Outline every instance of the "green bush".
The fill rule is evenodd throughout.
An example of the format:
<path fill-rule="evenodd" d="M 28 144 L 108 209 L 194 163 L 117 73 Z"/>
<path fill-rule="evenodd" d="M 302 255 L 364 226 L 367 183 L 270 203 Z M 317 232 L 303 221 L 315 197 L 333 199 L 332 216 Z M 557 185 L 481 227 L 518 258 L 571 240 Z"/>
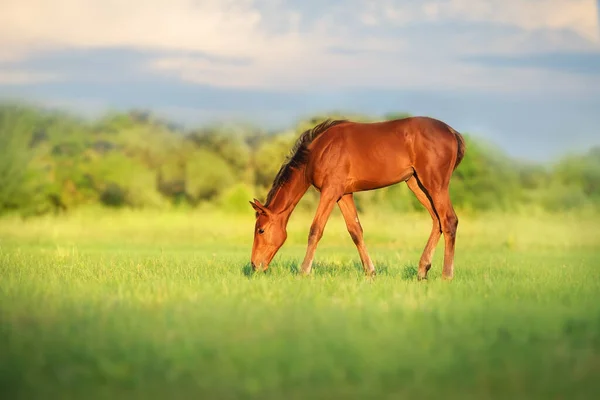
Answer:
<path fill-rule="evenodd" d="M 33 189 L 31 185 L 32 163 L 35 154 L 29 145 L 38 121 L 36 117 L 29 110 L 14 106 L 0 108 L 0 212 L 31 206 Z"/>
<path fill-rule="evenodd" d="M 219 197 L 217 204 L 224 210 L 230 212 L 247 214 L 252 212 L 251 208 L 248 201 L 256 196 L 255 195 L 253 188 L 249 185 L 242 183 L 238 183 L 224 190 Z"/>
<path fill-rule="evenodd" d="M 185 174 L 186 192 L 194 202 L 215 200 L 221 194 L 235 183 L 233 171 L 226 161 L 216 154 L 208 150 L 200 148 L 194 151 L 190 154 L 186 166 Z"/>

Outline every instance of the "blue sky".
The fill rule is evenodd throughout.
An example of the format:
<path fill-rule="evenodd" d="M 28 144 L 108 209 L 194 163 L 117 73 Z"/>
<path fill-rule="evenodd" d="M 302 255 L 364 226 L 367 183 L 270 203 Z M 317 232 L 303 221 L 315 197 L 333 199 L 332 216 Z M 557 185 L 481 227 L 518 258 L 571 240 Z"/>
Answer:
<path fill-rule="evenodd" d="M 274 127 L 288 126 L 311 113 L 337 110 L 378 115 L 396 111 L 438 117 L 461 131 L 485 137 L 517 157 L 544 161 L 566 152 L 583 150 L 600 142 L 600 37 L 599 8 L 597 0 L 376 0 L 127 0 L 3 0 L 0 4 L 0 98 L 16 98 L 96 116 L 110 109 L 148 108 L 182 123 L 195 124 L 207 121 L 239 119 Z"/>

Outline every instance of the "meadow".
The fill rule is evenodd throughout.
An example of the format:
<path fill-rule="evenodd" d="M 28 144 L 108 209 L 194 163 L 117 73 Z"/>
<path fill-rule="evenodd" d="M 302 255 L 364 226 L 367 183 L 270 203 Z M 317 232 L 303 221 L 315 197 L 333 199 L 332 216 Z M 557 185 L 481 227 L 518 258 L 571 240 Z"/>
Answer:
<path fill-rule="evenodd" d="M 357 253 L 337 209 L 333 214 L 318 249 L 312 276 L 303 278 L 296 273 L 304 251 L 311 215 L 296 212 L 290 222 L 288 239 L 267 273 L 252 274 L 249 263 L 254 218 L 249 207 L 246 214 L 230 214 L 208 209 L 167 212 L 78 210 L 62 217 L 46 216 L 27 219 L 7 216 L 0 219 L 0 391 L 4 398 L 71 398 L 334 399 L 438 399 L 596 399 L 600 391 L 600 217 L 596 214 L 531 212 L 523 213 L 460 214 L 454 281 L 441 281 L 442 240 L 439 244 L 428 282 L 416 281 L 417 263 L 431 226 L 428 214 L 418 213 L 388 215 L 371 213 L 361 216 L 367 245 L 379 273 L 374 280 L 364 278 Z"/>

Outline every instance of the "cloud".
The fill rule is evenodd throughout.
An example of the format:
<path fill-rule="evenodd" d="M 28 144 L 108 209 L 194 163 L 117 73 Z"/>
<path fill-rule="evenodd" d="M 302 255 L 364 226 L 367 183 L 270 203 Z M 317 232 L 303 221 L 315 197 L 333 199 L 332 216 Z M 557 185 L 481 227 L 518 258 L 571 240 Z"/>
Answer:
<path fill-rule="evenodd" d="M 220 56 L 253 56 L 266 52 L 269 47 L 283 40 L 289 43 L 294 40 L 288 35 L 266 35 L 262 28 L 261 14 L 250 0 L 167 0 L 130 1 L 110 0 L 58 0 L 50 2 L 43 0 L 4 0 L 0 6 L 0 36 L 4 46 L 16 47 L 30 51 L 45 49 L 119 47 L 191 51 L 201 51 Z M 292 16 L 283 14 L 279 17 L 284 20 Z"/>
<path fill-rule="evenodd" d="M 451 21 L 497 23 L 517 27 L 527 31 L 544 30 L 569 30 L 592 42 L 600 42 L 596 0 L 490 0 L 483 2 L 476 0 L 428 0 L 421 2 L 390 0 L 350 0 L 342 5 L 336 3 L 326 4 L 308 2 L 303 11 L 297 11 L 303 1 L 291 2 L 256 0 L 67 0 L 3 0 L 0 6 L 0 44 L 5 48 L 34 51 L 44 49 L 81 47 L 85 48 L 130 46 L 134 48 L 200 51 L 220 56 L 258 56 L 270 53 L 275 49 L 287 53 L 313 46 L 322 47 L 330 42 L 337 44 L 352 31 L 352 24 L 359 21 L 372 26 L 384 24 L 404 25 L 425 22 Z M 305 26 L 312 27 L 307 33 Z"/>
<path fill-rule="evenodd" d="M 368 13 L 363 16 L 365 22 L 372 25 L 378 21 L 389 21 L 401 24 L 411 23 L 415 21 L 460 21 L 493 23 L 513 26 L 527 31 L 542 30 L 570 30 L 591 41 L 598 42 L 600 38 L 600 30 L 598 20 L 597 0 L 488 0 L 484 1 L 470 0 L 432 0 L 415 3 L 410 5 L 392 0 L 384 0 L 376 3 L 365 0 Z"/>
<path fill-rule="evenodd" d="M 61 75 L 50 73 L 45 72 L 29 71 L 5 69 L 0 69 L 0 85 L 26 85 L 43 82 L 52 82 L 61 80 Z"/>
<path fill-rule="evenodd" d="M 0 62 L 7 63 L 41 54 L 89 49 L 128 49 L 156 54 L 139 67 L 141 72 L 173 77 L 189 82 L 228 87 L 268 88 L 303 90 L 312 86 L 343 87 L 441 88 L 446 89 L 469 88 L 494 91 L 531 90 L 547 87 L 549 82 L 564 81 L 562 91 L 586 90 L 597 82 L 596 77 L 569 75 L 569 71 L 540 71 L 532 65 L 517 69 L 463 62 L 464 56 L 522 54 L 552 51 L 600 51 L 597 5 L 594 0 L 491 0 L 484 2 L 473 0 L 427 0 L 422 2 L 387 0 L 350 0 L 343 2 L 260 0 L 70 0 L 3 0 L 0 4 Z M 48 71 L 36 71 L 40 76 L 49 75 Z"/>
<path fill-rule="evenodd" d="M 489 0 L 485 1 L 451 0 L 452 1 L 436 2 L 435 18 L 446 17 L 476 21 L 490 22 L 511 25 L 530 31 L 543 29 L 552 30 L 570 30 L 591 41 L 598 42 L 600 38 L 600 30 L 598 22 L 597 0 L 549 0 L 519 1 Z"/>
<path fill-rule="evenodd" d="M 514 68 L 531 67 L 549 70 L 554 70 L 570 72 L 574 72 L 578 74 L 585 74 L 600 75 L 600 53 L 545 53 L 543 54 L 537 54 L 521 56 L 495 56 L 483 55 L 472 57 L 466 57 L 465 60 L 471 62 L 485 65 L 513 67 Z"/>

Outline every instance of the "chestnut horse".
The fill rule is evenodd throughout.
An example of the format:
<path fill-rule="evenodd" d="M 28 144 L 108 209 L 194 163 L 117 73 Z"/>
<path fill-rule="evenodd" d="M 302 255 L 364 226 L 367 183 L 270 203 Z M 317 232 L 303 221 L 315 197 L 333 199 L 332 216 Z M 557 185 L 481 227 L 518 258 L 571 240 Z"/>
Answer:
<path fill-rule="evenodd" d="M 336 203 L 340 208 L 350 235 L 356 246 L 365 272 L 369 276 L 375 274 L 375 268 L 365 246 L 362 231 L 352 193 L 381 188 L 405 181 L 417 198 L 429 212 L 433 221 L 431 233 L 419 263 L 418 279 L 425 279 L 430 268 L 434 250 L 443 232 L 445 240 L 445 251 L 442 278 L 452 280 L 455 240 L 458 221 L 449 196 L 449 184 L 452 174 L 465 155 L 465 143 L 463 137 L 451 127 L 438 120 L 426 117 L 412 117 L 402 119 L 372 123 L 360 123 L 344 120 L 326 121 L 303 133 L 297 141 L 289 157 L 277 175 L 264 205 L 255 199 L 250 202 L 256 213 L 256 220 L 251 260 L 253 270 L 265 270 L 287 237 L 286 227 L 292 211 L 312 184 L 320 193 L 320 201 L 309 233 L 307 251 L 301 267 L 302 274 L 310 274 L 317 245 L 323 234 L 325 225 Z"/>

